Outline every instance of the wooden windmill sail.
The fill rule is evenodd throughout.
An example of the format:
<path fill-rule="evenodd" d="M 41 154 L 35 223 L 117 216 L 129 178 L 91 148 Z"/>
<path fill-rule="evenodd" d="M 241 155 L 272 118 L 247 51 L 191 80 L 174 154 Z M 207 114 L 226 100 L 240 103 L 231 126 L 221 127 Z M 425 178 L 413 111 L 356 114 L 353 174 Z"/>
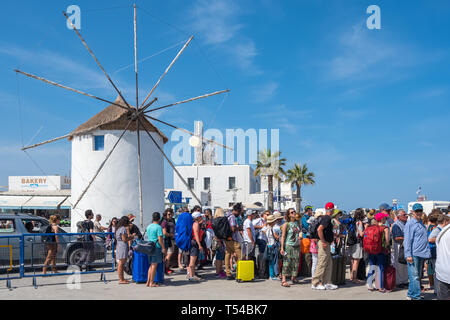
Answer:
<path fill-rule="evenodd" d="M 136 93 L 135 106 L 132 106 L 125 98 L 104 69 L 97 58 L 89 47 L 77 28 L 73 24 L 65 12 L 63 13 L 70 25 L 118 95 L 117 99 L 113 102 L 82 91 L 43 78 L 20 70 L 15 70 L 15 72 L 44 82 L 110 104 L 104 110 L 71 132 L 63 136 L 22 148 L 22 150 L 33 148 L 66 138 L 71 139 L 76 136 L 90 133 L 98 129 L 109 130 L 121 130 L 122 132 L 120 136 L 99 167 L 89 181 L 89 182 L 72 207 L 74 210 L 85 195 L 99 174 L 124 135 L 128 131 L 136 132 L 137 146 L 137 151 L 136 158 L 138 165 L 137 173 L 139 181 L 139 202 L 141 227 L 143 227 L 143 205 L 142 188 L 141 165 L 141 140 L 140 131 L 144 131 L 173 169 L 199 204 L 201 204 L 199 199 L 175 167 L 175 166 L 164 152 L 162 147 L 157 142 L 150 132 L 155 132 L 160 135 L 165 143 L 168 139 L 151 121 L 159 122 L 172 128 L 181 130 L 191 135 L 196 135 L 185 129 L 179 128 L 169 123 L 159 119 L 151 115 L 152 112 L 212 96 L 229 92 L 229 90 L 222 90 L 198 96 L 156 108 L 150 109 L 151 105 L 157 101 L 157 97 L 153 97 L 157 87 L 192 40 L 193 36 L 187 41 L 146 96 L 142 102 L 139 101 L 138 82 L 137 37 L 137 22 L 136 5 L 134 5 L 134 53 L 135 65 Z M 203 140 L 227 148 L 229 148 L 212 140 L 205 139 Z"/>

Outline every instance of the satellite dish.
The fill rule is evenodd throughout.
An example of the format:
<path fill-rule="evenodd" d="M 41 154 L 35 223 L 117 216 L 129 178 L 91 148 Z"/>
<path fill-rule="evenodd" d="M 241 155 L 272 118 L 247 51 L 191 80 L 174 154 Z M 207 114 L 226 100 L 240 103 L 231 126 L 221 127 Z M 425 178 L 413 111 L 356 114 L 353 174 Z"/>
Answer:
<path fill-rule="evenodd" d="M 201 141 L 199 137 L 195 136 L 191 136 L 189 139 L 189 143 L 191 147 L 199 147 L 201 145 Z"/>

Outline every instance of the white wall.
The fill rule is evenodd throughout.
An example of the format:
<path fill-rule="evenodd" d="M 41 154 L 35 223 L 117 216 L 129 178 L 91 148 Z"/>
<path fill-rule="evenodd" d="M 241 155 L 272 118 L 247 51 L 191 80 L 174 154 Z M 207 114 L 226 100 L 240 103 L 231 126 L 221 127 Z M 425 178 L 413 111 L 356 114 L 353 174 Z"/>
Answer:
<path fill-rule="evenodd" d="M 203 177 L 210 177 L 211 199 L 211 205 L 225 208 L 229 208 L 229 203 L 233 202 L 233 192 L 227 192 L 229 186 L 228 183 L 228 177 L 236 177 L 236 188 L 241 188 L 236 193 L 236 202 L 253 203 L 254 195 L 251 199 L 250 192 L 256 189 L 256 178 L 252 176 L 253 172 L 249 165 L 224 165 L 206 166 L 178 166 L 177 169 L 186 181 L 190 177 L 194 178 L 194 190 L 199 198 L 202 191 L 208 192 L 202 188 L 204 187 Z M 192 197 L 186 187 L 176 174 L 174 174 L 174 185 L 172 189 L 182 191 L 184 197 Z M 262 202 L 263 197 L 261 194 L 260 198 L 256 196 L 258 200 Z M 193 198 L 190 204 L 197 204 Z"/>
<path fill-rule="evenodd" d="M 136 217 L 136 225 L 140 226 L 139 211 L 139 199 L 137 161 L 137 137 L 136 132 L 127 132 L 123 137 L 90 188 L 76 208 L 72 210 L 71 226 L 72 232 L 76 232 L 76 223 L 84 218 L 84 211 L 89 208 L 103 216 L 102 225 L 106 225 L 113 217 L 119 217 L 132 212 Z M 92 134 L 99 135 L 105 134 L 104 151 L 93 151 L 93 135 L 75 136 L 72 141 L 72 196 L 70 200 L 73 206 L 121 134 L 120 130 L 108 131 L 97 130 Z M 145 132 L 141 132 L 141 150 L 144 220 L 144 228 L 151 222 L 152 213 L 156 211 L 161 213 L 164 209 L 164 158 Z M 156 133 L 152 132 L 152 135 L 162 148 L 163 145 L 162 138 Z"/>

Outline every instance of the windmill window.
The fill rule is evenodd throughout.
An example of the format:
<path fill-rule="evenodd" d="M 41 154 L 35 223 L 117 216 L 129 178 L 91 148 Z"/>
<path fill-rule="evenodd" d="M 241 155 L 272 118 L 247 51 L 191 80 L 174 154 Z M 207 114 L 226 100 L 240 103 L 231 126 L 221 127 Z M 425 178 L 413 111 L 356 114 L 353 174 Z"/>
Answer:
<path fill-rule="evenodd" d="M 104 135 L 100 135 L 102 136 L 94 136 L 94 151 L 103 151 L 104 149 Z"/>
<path fill-rule="evenodd" d="M 234 177 L 229 177 L 229 189 L 234 189 L 236 186 L 236 178 Z"/>

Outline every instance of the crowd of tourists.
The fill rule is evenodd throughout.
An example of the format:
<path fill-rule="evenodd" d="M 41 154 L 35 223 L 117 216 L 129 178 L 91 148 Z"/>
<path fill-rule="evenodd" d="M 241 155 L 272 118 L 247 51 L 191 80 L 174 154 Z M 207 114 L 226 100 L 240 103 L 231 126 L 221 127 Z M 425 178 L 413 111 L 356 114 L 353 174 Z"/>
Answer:
<path fill-rule="evenodd" d="M 434 294 L 440 299 L 450 299 L 450 231 L 450 216 L 438 208 L 426 215 L 420 203 L 415 203 L 410 213 L 403 209 L 394 210 L 387 204 L 381 204 L 378 209 L 370 210 L 359 208 L 347 216 L 330 201 L 323 210 L 314 211 L 312 206 L 306 206 L 302 214 L 291 208 L 284 215 L 277 211 L 265 211 L 245 210 L 239 202 L 229 212 L 217 207 L 214 213 L 209 209 L 202 210 L 198 205 L 192 209 L 182 208 L 176 213 L 168 207 L 163 214 L 153 212 L 152 223 L 146 228 L 147 242 L 153 242 L 155 248 L 149 256 L 149 265 L 147 286 L 157 287 L 161 284 L 154 281 L 158 264 L 164 263 L 164 271 L 168 276 L 174 272 L 173 267 L 178 265 L 177 272 L 186 272 L 187 280 L 193 282 L 202 281 L 202 276 L 197 271 L 203 269 L 205 265 L 212 264 L 217 279 L 236 280 L 238 262 L 244 260 L 254 260 L 254 278 L 277 280 L 286 288 L 299 283 L 298 276 L 311 277 L 311 290 L 336 290 L 340 284 L 345 284 L 346 265 L 350 265 L 348 280 L 356 284 L 366 285 L 368 290 L 387 293 L 398 288 L 408 288 L 407 300 L 421 300 L 426 292 Z M 107 231 L 115 233 L 115 237 L 107 239 L 115 244 L 120 285 L 129 283 L 124 277 L 124 266 L 132 251 L 131 242 L 144 237 L 133 223 L 135 216 L 131 215 L 112 220 Z M 105 230 L 92 222 L 91 229 Z M 425 287 L 424 274 L 428 277 L 428 286 Z M 91 211 L 89 218 L 94 218 Z"/>

